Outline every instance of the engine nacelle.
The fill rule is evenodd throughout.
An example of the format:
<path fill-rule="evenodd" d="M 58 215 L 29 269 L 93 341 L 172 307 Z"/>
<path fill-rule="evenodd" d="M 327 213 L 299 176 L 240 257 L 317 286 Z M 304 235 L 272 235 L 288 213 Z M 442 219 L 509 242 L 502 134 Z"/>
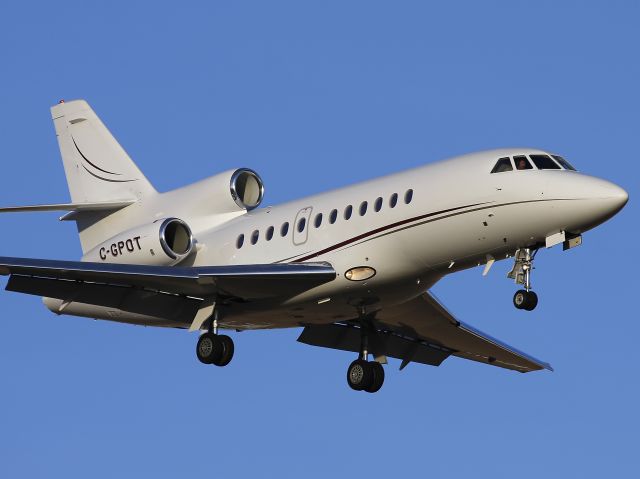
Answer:
<path fill-rule="evenodd" d="M 167 218 L 157 220 L 150 224 L 125 231 L 96 246 L 83 257 L 83 261 L 95 262 L 139 264 L 161 266 L 170 266 L 178 263 L 190 255 L 194 248 L 194 240 L 189 226 L 183 221 L 177 218 Z"/>
<path fill-rule="evenodd" d="M 215 214 L 233 213 L 251 210 L 259 206 L 263 198 L 264 190 L 264 183 L 258 174 L 252 170 L 245 168 L 226 171 L 184 187 L 162 194 L 165 204 L 164 208 L 178 216 L 186 215 L 190 217 L 194 217 Z"/>

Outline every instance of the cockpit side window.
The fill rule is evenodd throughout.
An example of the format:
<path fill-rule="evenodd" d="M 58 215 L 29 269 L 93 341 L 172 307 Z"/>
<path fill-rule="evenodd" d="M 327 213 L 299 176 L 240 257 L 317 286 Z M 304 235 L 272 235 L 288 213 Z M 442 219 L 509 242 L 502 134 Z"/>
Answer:
<path fill-rule="evenodd" d="M 533 154 L 529 156 L 539 170 L 561 169 L 559 165 L 547 155 L 541 154 Z"/>
<path fill-rule="evenodd" d="M 510 158 L 506 157 L 499 159 L 492 170 L 491 169 L 491 173 L 497 173 L 501 172 L 512 171 L 513 169 Z"/>
<path fill-rule="evenodd" d="M 513 157 L 515 165 L 517 170 L 526 170 L 533 169 L 533 168 L 527 157 L 523 155 L 518 155 L 520 156 L 515 156 Z"/>
<path fill-rule="evenodd" d="M 552 157 L 566 169 L 572 171 L 576 171 L 576 169 L 566 160 L 562 157 L 557 155 L 552 155 Z"/>

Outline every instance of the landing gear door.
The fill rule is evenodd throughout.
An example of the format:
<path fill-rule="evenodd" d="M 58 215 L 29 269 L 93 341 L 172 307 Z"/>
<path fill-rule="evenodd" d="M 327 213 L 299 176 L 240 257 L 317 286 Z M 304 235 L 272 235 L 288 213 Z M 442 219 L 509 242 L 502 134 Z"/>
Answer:
<path fill-rule="evenodd" d="M 308 239 L 309 223 L 312 210 L 312 207 L 307 207 L 300 210 L 296 216 L 295 221 L 293 225 L 293 243 L 296 245 L 300 245 L 305 243 Z"/>

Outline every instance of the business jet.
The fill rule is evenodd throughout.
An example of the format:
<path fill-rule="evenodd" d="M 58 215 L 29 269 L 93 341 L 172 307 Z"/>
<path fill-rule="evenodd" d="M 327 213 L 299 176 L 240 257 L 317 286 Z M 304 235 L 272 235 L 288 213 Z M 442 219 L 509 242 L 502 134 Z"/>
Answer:
<path fill-rule="evenodd" d="M 428 290 L 445 275 L 481 265 L 486 276 L 495 261 L 511 259 L 514 265 L 508 275 L 521 287 L 512 298 L 515 307 L 526 312 L 535 308 L 539 299 L 532 289 L 532 268 L 537 251 L 562 244 L 568 250 L 581 244 L 582 234 L 614 216 L 627 203 L 628 193 L 613 183 L 577 172 L 569 162 L 557 154 L 533 148 L 500 149 L 469 154 L 275 206 L 260 207 L 265 189 L 259 174 L 248 168 L 233 169 L 169 192 L 158 193 L 84 100 L 57 103 L 51 110 L 72 203 L 1 208 L 0 212 L 65 211 L 60 220 L 76 222 L 83 254 L 81 261 L 69 261 L 0 257 L 0 274 L 9 275 L 6 290 L 41 296 L 46 307 L 54 313 L 149 326 L 181 328 L 200 332 L 195 354 L 202 363 L 225 367 L 234 355 L 234 341 L 221 331 L 301 327 L 300 343 L 353 352 L 356 356 L 346 372 L 351 389 L 373 393 L 382 387 L 388 357 L 399 359 L 401 370 L 411 362 L 439 366 L 449 355 L 521 372 L 552 369 L 550 365 L 505 344 L 458 320 Z"/>

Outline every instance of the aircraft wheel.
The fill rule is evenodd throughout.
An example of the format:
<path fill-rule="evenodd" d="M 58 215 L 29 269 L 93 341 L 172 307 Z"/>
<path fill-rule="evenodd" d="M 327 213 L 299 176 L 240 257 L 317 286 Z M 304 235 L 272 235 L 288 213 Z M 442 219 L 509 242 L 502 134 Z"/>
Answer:
<path fill-rule="evenodd" d="M 514 306 L 518 309 L 523 309 L 528 311 L 532 311 L 537 306 L 538 302 L 538 298 L 536 293 L 532 291 L 518 290 L 515 294 L 513 300 Z"/>
<path fill-rule="evenodd" d="M 527 300 L 524 309 L 528 311 L 531 311 L 536 308 L 536 307 L 538 303 L 538 297 L 536 293 L 530 290 L 527 294 Z"/>
<path fill-rule="evenodd" d="M 382 386 L 384 382 L 385 376 L 383 365 L 376 361 L 368 363 L 371 367 L 373 374 L 372 381 L 368 388 L 365 388 L 365 391 L 369 393 L 374 393 L 378 391 Z"/>
<path fill-rule="evenodd" d="M 357 391 L 365 390 L 372 385 L 373 379 L 373 368 L 369 362 L 358 358 L 357 360 L 353 361 L 348 368 L 347 375 L 347 380 L 350 387 Z"/>
<path fill-rule="evenodd" d="M 223 350 L 218 361 L 213 361 L 213 364 L 220 367 L 225 366 L 232 360 L 234 353 L 234 342 L 229 336 L 225 335 L 220 335 L 216 337 L 222 345 Z"/>
<path fill-rule="evenodd" d="M 203 364 L 211 364 L 219 362 L 222 358 L 224 351 L 224 345 L 218 336 L 210 332 L 208 332 L 201 335 L 198 340 L 196 348 L 197 357 Z"/>
<path fill-rule="evenodd" d="M 527 295 L 528 295 L 526 290 L 518 290 L 514 295 L 513 299 L 513 303 L 516 308 L 519 309 L 525 309 L 525 306 L 527 302 Z"/>

